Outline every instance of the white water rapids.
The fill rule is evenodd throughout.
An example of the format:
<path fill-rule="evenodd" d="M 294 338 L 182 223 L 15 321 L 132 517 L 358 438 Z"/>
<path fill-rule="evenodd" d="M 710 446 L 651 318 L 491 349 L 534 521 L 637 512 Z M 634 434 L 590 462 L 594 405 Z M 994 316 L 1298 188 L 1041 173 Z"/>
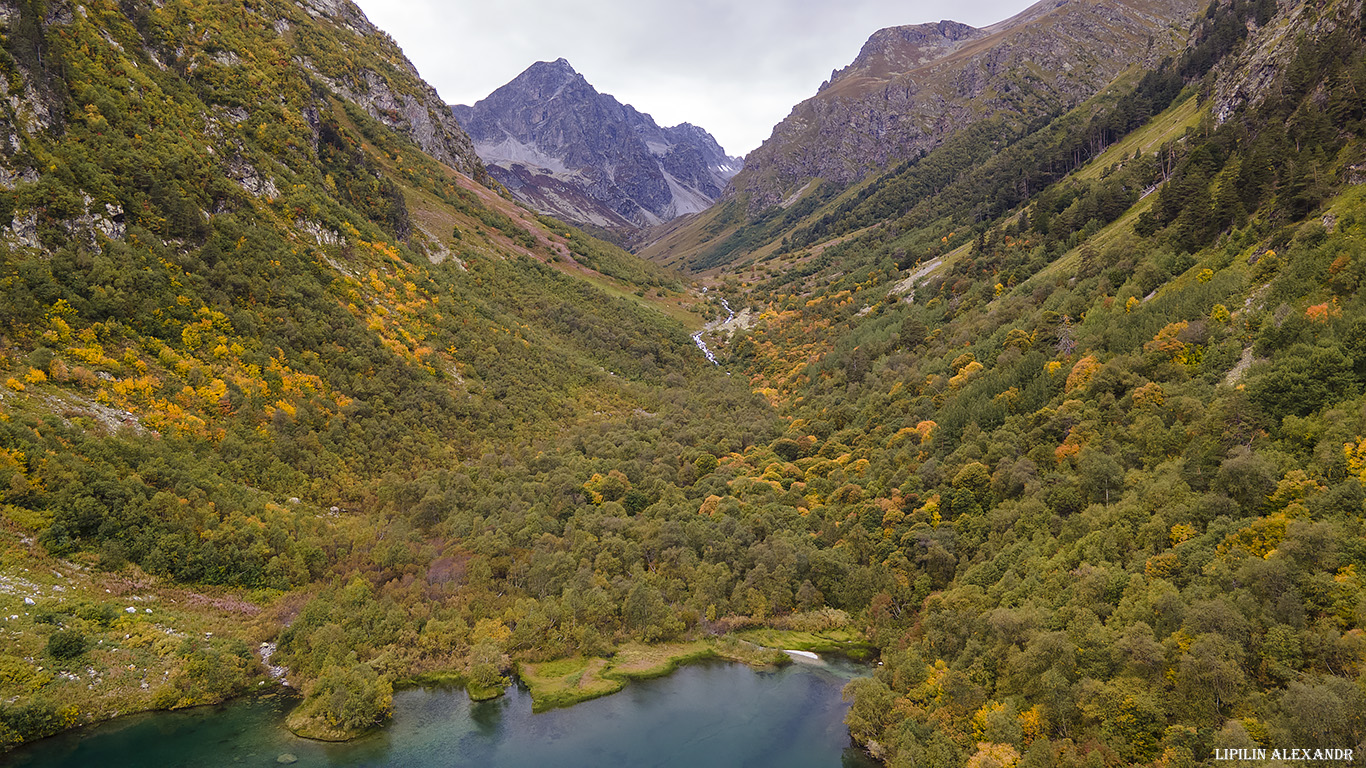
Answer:
<path fill-rule="evenodd" d="M 702 337 L 705 332 L 711 329 L 731 320 L 735 317 L 735 313 L 730 307 L 727 301 L 723 298 L 721 304 L 728 314 L 726 320 L 722 321 L 714 321 L 695 333 L 692 337 L 698 348 L 703 352 L 707 359 L 715 365 L 720 366 L 713 353 L 707 346 Z"/>

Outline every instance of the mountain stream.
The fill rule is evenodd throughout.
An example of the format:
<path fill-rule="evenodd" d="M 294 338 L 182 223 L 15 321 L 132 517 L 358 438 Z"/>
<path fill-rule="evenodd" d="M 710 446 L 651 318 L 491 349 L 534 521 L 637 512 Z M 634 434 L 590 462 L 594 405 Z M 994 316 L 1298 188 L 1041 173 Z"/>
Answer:
<path fill-rule="evenodd" d="M 707 346 L 702 337 L 705 332 L 713 329 L 733 320 L 736 315 L 725 298 L 721 298 L 721 304 L 728 314 L 724 321 L 714 321 L 708 324 L 702 329 L 692 335 L 692 338 L 697 346 L 704 354 L 708 360 L 719 367 L 719 363 L 716 359 L 713 353 Z"/>

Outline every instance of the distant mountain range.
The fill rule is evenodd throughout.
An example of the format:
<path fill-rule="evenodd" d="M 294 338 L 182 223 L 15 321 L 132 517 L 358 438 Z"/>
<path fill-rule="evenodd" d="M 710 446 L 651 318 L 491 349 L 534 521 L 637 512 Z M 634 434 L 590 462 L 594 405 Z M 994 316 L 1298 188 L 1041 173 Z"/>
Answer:
<path fill-rule="evenodd" d="M 729 181 L 743 166 L 742 159 L 728 156 L 712 136 L 703 129 L 687 123 L 661 128 L 652 117 L 599 92 L 563 58 L 550 62 L 538 62 L 473 106 L 454 106 L 451 110 L 473 140 L 477 152 L 493 177 L 507 187 L 516 198 L 535 209 L 576 223 L 611 229 L 648 227 L 706 209 L 719 197 Z"/>

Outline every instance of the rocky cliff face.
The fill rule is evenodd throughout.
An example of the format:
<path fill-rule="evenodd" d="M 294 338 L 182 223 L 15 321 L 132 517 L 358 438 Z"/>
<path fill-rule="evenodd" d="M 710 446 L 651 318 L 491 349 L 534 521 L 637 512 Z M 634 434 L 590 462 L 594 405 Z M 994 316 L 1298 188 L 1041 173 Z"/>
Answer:
<path fill-rule="evenodd" d="M 1276 3 L 1276 13 L 1263 24 L 1249 23 L 1247 43 L 1239 49 L 1234 60 L 1221 69 L 1213 90 L 1213 115 L 1217 123 L 1225 123 L 1239 108 L 1258 106 L 1274 90 L 1278 79 L 1286 76 L 1299 49 L 1302 36 L 1319 39 L 1340 28 L 1366 24 L 1366 4 L 1361 0 L 1327 0 L 1323 2 L 1304 2 L 1300 0 Z"/>
<path fill-rule="evenodd" d="M 910 158 L 939 144 L 947 135 L 971 122 L 995 115 L 1027 120 L 1072 106 L 1093 94 L 1131 64 L 1151 65 L 1184 41 L 1189 18 L 1199 4 L 1194 0 L 1044 0 L 1011 19 L 980 29 L 951 21 L 883 29 L 873 35 L 850 66 L 834 72 L 813 97 L 801 103 L 775 128 L 771 138 L 746 158 L 746 169 L 732 181 L 735 191 L 748 194 L 751 214 L 778 203 L 814 177 L 847 184 L 888 163 Z"/>
<path fill-rule="evenodd" d="M 473 178 L 485 180 L 486 173 L 469 137 L 452 117 L 439 95 L 421 76 L 388 35 L 374 26 L 357 6 L 345 0 L 303 0 L 298 5 L 310 16 L 335 24 L 376 45 L 385 52 L 383 58 L 357 71 L 350 66 L 332 67 L 305 56 L 300 59 L 306 69 L 336 94 L 363 107 L 369 114 L 390 128 L 410 137 L 425 153 Z M 289 22 L 281 20 L 275 28 L 282 33 L 289 29 Z"/>
<path fill-rule="evenodd" d="M 565 59 L 538 63 L 476 105 L 452 107 L 452 111 L 475 141 L 475 148 L 494 176 L 519 199 L 538 210 L 575 222 L 613 228 L 649 226 L 704 209 L 718 197 L 743 162 L 727 155 L 705 130 L 686 123 L 663 129 L 648 115 L 595 90 Z"/>

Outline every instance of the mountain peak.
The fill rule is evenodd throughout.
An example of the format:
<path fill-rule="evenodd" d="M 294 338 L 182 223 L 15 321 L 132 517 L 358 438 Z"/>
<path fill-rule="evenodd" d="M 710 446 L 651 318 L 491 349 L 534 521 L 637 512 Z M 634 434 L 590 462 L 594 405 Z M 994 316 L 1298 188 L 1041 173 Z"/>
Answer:
<path fill-rule="evenodd" d="M 526 69 L 523 74 L 530 73 L 534 71 L 545 70 L 560 72 L 570 75 L 579 75 L 577 72 L 566 58 L 560 57 L 552 62 L 544 61 L 540 61 L 536 62 Z"/>
<path fill-rule="evenodd" d="M 962 42 L 980 35 L 981 31 L 969 25 L 954 21 L 943 20 L 939 22 L 883 28 L 874 33 L 864 45 L 849 69 L 874 69 L 905 70 L 930 59 L 939 57 L 956 50 Z"/>
<path fill-rule="evenodd" d="M 560 94 L 567 85 L 575 84 L 577 98 L 596 96 L 597 93 L 581 74 L 576 71 L 566 58 L 561 57 L 553 61 L 538 61 L 529 66 L 508 83 L 487 98 L 494 99 L 507 92 L 520 92 L 528 89 L 541 92 L 541 98 L 549 98 Z"/>
<path fill-rule="evenodd" d="M 554 62 L 538 62 L 473 106 L 454 106 L 453 112 L 475 141 L 476 152 L 490 165 L 490 173 L 526 205 L 573 222 L 604 227 L 633 229 L 653 225 L 706 208 L 718 197 L 743 161 L 728 156 L 708 132 L 688 123 L 663 129 L 652 117 L 599 92 L 562 57 Z"/>

